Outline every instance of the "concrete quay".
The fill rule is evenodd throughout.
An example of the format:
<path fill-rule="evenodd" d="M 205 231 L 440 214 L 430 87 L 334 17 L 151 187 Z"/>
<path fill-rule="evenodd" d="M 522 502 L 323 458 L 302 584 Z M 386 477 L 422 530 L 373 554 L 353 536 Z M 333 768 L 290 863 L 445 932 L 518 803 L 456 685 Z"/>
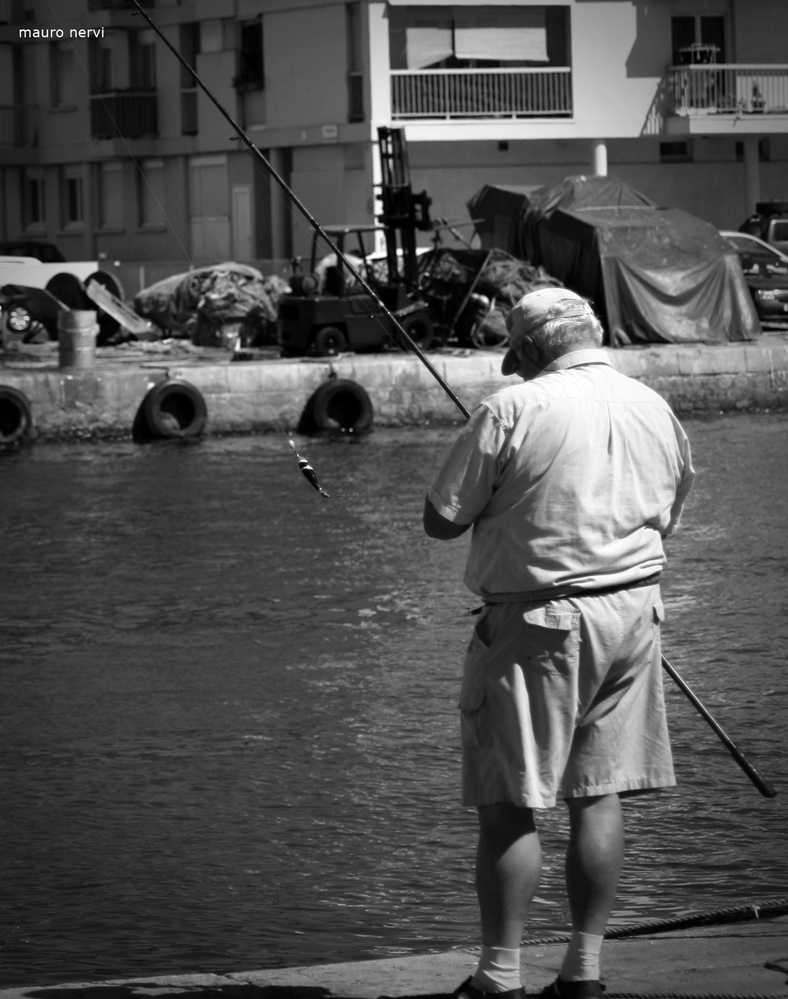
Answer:
<path fill-rule="evenodd" d="M 737 922 L 658 932 L 605 941 L 602 952 L 602 974 L 607 999 L 666 999 L 671 996 L 692 999 L 766 999 L 788 996 L 788 915 Z M 180 996 L 206 999 L 363 999 L 448 996 L 475 968 L 477 951 L 459 948 L 448 952 L 339 964 L 326 964 L 271 970 L 241 971 L 222 974 L 150 975 L 143 978 L 74 983 L 44 987 L 33 985 L 1 990 L 0 999 L 131 999 L 148 996 Z M 535 996 L 556 977 L 567 944 L 552 939 L 524 943 L 521 952 L 522 980 L 529 996 Z"/>
<path fill-rule="evenodd" d="M 413 426 L 461 421 L 462 413 L 416 355 L 391 351 L 373 355 L 347 354 L 332 358 L 279 358 L 273 349 L 252 352 L 252 359 L 237 361 L 226 349 L 194 347 L 189 341 L 136 342 L 96 349 L 89 367 L 59 367 L 57 344 L 29 345 L 0 355 L 0 387 L 19 391 L 30 405 L 33 440 L 129 438 L 147 393 L 168 380 L 186 381 L 206 401 L 208 434 L 239 434 L 296 428 L 311 395 L 329 379 L 350 379 L 370 396 L 375 426 Z M 666 399 L 679 415 L 788 408 L 788 331 L 762 334 L 756 341 L 720 344 L 656 345 L 607 350 L 613 364 L 619 370 L 646 383 Z M 426 357 L 467 408 L 511 381 L 500 374 L 501 351 L 450 350 L 445 348 L 429 353 Z M 0 418 L 0 442 L 4 432 Z"/>

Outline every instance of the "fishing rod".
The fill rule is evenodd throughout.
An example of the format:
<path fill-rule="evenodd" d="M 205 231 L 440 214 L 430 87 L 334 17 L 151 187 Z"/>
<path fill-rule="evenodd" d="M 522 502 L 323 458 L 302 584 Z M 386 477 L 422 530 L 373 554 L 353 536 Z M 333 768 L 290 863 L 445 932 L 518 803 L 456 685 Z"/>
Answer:
<path fill-rule="evenodd" d="M 733 758 L 764 797 L 771 798 L 777 796 L 777 790 L 765 779 L 726 733 L 667 659 L 662 655 L 662 666 L 710 726 L 730 752 Z"/>
<path fill-rule="evenodd" d="M 130 0 L 138 12 L 147 22 L 235 131 L 241 140 L 263 165 L 269 174 L 308 223 L 324 240 L 358 282 L 365 292 L 370 295 L 383 314 L 393 323 L 402 339 L 437 381 L 467 420 L 471 415 L 469 411 L 392 313 L 343 252 L 330 237 L 260 150 L 255 145 L 204 83 L 180 53 L 170 42 L 137 0 Z M 397 346 L 403 347 L 393 336 Z"/>
<path fill-rule="evenodd" d="M 405 330 L 394 315 L 311 214 L 290 187 L 207 87 L 181 54 L 170 42 L 137 0 L 130 0 L 138 12 L 147 22 L 231 126 L 243 142 L 262 164 L 272 178 L 315 231 L 319 234 L 388 318 L 392 321 L 404 341 L 445 391 L 467 420 L 471 413 Z M 662 665 L 729 750 L 739 765 L 762 794 L 767 797 L 773 797 L 778 793 L 759 773 L 727 735 L 678 673 L 663 656 Z M 322 495 L 326 495 L 317 482 L 315 474 L 309 463 L 298 454 L 293 443 L 289 441 L 290 446 L 295 453 L 302 471 L 312 484 Z M 401 344 L 395 340 L 396 345 L 402 349 Z"/>

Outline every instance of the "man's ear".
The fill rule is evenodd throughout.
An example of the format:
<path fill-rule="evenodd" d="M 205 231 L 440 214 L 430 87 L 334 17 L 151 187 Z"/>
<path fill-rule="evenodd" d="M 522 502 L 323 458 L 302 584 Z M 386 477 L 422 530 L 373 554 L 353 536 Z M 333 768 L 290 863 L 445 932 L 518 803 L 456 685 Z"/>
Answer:
<path fill-rule="evenodd" d="M 531 337 L 527 336 L 521 338 L 520 343 L 523 351 L 530 362 L 536 366 L 540 366 L 540 350 Z"/>

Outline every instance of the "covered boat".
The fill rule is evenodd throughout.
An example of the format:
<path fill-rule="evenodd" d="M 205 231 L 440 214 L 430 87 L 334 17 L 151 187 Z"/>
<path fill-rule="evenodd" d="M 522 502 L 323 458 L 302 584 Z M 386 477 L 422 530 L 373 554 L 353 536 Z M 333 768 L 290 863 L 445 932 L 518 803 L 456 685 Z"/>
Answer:
<path fill-rule="evenodd" d="M 739 261 L 715 227 L 679 209 L 658 207 L 643 195 L 612 177 L 570 177 L 553 187 L 519 192 L 520 204 L 515 204 L 516 189 L 508 188 L 498 200 L 488 193 L 468 204 L 475 219 L 486 204 L 494 222 L 475 226 L 483 242 L 502 229 L 494 217 L 504 203 L 516 211 L 517 224 L 511 234 L 519 255 L 544 268 L 566 286 L 591 299 L 606 328 L 608 344 L 615 346 L 637 343 L 716 342 L 751 340 L 760 334 L 760 325 Z"/>

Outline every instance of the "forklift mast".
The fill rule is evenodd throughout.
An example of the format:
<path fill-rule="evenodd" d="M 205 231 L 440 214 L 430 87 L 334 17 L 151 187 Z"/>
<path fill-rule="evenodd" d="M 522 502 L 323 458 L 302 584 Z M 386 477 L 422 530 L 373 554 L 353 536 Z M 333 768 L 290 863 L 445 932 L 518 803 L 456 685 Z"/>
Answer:
<path fill-rule="evenodd" d="M 415 195 L 412 191 L 404 130 L 382 126 L 378 129 L 382 182 L 379 199 L 382 203 L 382 211 L 377 217 L 385 230 L 385 235 L 388 273 L 392 282 L 402 282 L 408 290 L 414 289 L 417 283 L 416 230 L 433 231 L 429 213 L 430 200 L 425 191 Z M 398 264 L 398 248 L 402 249 L 402 272 Z"/>

